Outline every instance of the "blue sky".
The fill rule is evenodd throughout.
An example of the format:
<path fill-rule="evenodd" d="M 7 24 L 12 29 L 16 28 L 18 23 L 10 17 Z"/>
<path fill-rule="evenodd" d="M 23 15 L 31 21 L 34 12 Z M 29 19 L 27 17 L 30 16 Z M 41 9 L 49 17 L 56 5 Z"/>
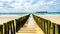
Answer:
<path fill-rule="evenodd" d="M 17 12 L 30 12 L 43 11 L 54 12 L 58 12 L 56 11 L 60 12 L 60 0 L 0 0 L 0 13 L 4 13 Z"/>

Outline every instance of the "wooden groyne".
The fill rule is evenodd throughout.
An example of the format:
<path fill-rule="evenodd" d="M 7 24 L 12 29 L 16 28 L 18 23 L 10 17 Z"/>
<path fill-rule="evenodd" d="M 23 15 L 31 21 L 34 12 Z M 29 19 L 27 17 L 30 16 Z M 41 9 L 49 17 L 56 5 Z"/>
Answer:
<path fill-rule="evenodd" d="M 27 21 L 28 20 L 28 22 L 30 22 L 30 23 L 32 22 L 33 23 L 33 22 L 36 22 L 36 24 L 41 28 L 39 31 L 42 30 L 45 34 L 60 34 L 60 24 L 55 23 L 51 21 L 35 15 L 32 15 L 33 16 L 33 18 L 30 15 L 26 15 L 26 16 L 21 17 L 17 19 L 16 19 L 9 21 L 0 25 L 0 34 L 16 34 L 20 30 Z M 30 19 L 29 16 L 30 16 Z M 36 26 L 36 25 L 33 25 Z M 37 29 L 39 28 L 36 29 L 38 31 Z M 27 29 L 30 30 L 30 29 Z M 28 19 L 29 18 L 29 20 Z M 34 20 L 33 19 L 34 18 Z M 34 20 L 36 20 L 34 21 Z M 30 21 L 29 20 L 30 20 Z M 32 20 L 32 21 L 31 21 Z M 31 21 L 31 22 L 30 22 Z M 33 29 L 33 28 L 32 28 Z M 26 31 L 27 32 L 27 31 Z M 31 31 L 30 31 L 31 32 Z M 40 33 L 39 34 L 40 34 Z"/>
<path fill-rule="evenodd" d="M 51 21 L 38 16 L 34 15 L 33 14 L 34 19 L 38 25 L 43 31 L 45 34 L 60 34 L 60 25 L 52 22 Z"/>
<path fill-rule="evenodd" d="M 0 34 L 16 34 L 16 33 L 25 23 L 29 17 L 29 15 L 28 15 L 21 17 L 17 19 L 9 21 L 1 25 L 0 26 Z"/>
<path fill-rule="evenodd" d="M 24 23 L 25 24 L 29 17 L 29 15 L 25 16 L 24 16 L 18 19 L 14 19 L 16 20 L 16 33 L 22 26 L 23 28 Z"/>

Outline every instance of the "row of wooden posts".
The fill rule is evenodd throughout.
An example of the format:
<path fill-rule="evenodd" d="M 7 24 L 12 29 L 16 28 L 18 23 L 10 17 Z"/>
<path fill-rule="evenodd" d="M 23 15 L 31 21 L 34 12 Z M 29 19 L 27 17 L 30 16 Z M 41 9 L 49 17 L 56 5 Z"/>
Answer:
<path fill-rule="evenodd" d="M 38 25 L 42 30 L 45 34 L 60 34 L 60 25 L 52 22 L 49 20 L 39 17 L 35 15 L 33 15 L 34 19 Z"/>
<path fill-rule="evenodd" d="M 21 17 L 17 19 L 9 21 L 1 25 L 0 26 L 0 34 L 16 34 L 16 31 L 17 33 L 22 26 L 23 28 L 23 26 L 29 17 L 29 15 L 27 15 L 22 17 Z"/>

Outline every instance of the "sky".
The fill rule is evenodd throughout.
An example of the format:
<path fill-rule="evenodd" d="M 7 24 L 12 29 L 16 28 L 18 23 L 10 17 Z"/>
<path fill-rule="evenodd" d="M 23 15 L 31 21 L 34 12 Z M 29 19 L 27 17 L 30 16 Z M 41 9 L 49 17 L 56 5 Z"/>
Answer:
<path fill-rule="evenodd" d="M 20 12 L 33 12 L 42 11 L 55 12 L 60 12 L 60 0 L 0 0 L 0 13 L 8 13 L 12 12 L 10 13 L 17 12 L 17 13 Z"/>

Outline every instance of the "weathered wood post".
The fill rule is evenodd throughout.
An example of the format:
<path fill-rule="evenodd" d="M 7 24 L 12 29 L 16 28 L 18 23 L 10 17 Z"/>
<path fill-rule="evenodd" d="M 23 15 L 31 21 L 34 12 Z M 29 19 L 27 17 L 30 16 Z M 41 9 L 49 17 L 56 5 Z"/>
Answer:
<path fill-rule="evenodd" d="M 50 34 L 50 31 L 51 21 L 48 20 L 48 26 L 47 24 L 48 28 L 48 34 Z"/>
<path fill-rule="evenodd" d="M 47 33 L 48 31 L 48 22 L 49 21 L 45 20 L 45 34 L 49 34 Z"/>
<path fill-rule="evenodd" d="M 11 21 L 11 25 L 12 31 L 11 29 L 12 34 L 15 34 L 15 31 L 14 20 Z"/>
<path fill-rule="evenodd" d="M 54 25 L 51 21 L 50 32 L 50 34 L 53 34 L 54 30 Z"/>
<path fill-rule="evenodd" d="M 3 34 L 3 25 L 0 25 L 0 34 Z"/>
<path fill-rule="evenodd" d="M 58 34 L 60 34 L 60 25 L 57 25 L 58 29 Z"/>
<path fill-rule="evenodd" d="M 5 34 L 9 34 L 9 30 L 8 23 L 4 23 L 4 32 Z"/>
<path fill-rule="evenodd" d="M 43 18 L 41 24 L 42 22 L 42 29 L 44 33 L 44 20 Z"/>

